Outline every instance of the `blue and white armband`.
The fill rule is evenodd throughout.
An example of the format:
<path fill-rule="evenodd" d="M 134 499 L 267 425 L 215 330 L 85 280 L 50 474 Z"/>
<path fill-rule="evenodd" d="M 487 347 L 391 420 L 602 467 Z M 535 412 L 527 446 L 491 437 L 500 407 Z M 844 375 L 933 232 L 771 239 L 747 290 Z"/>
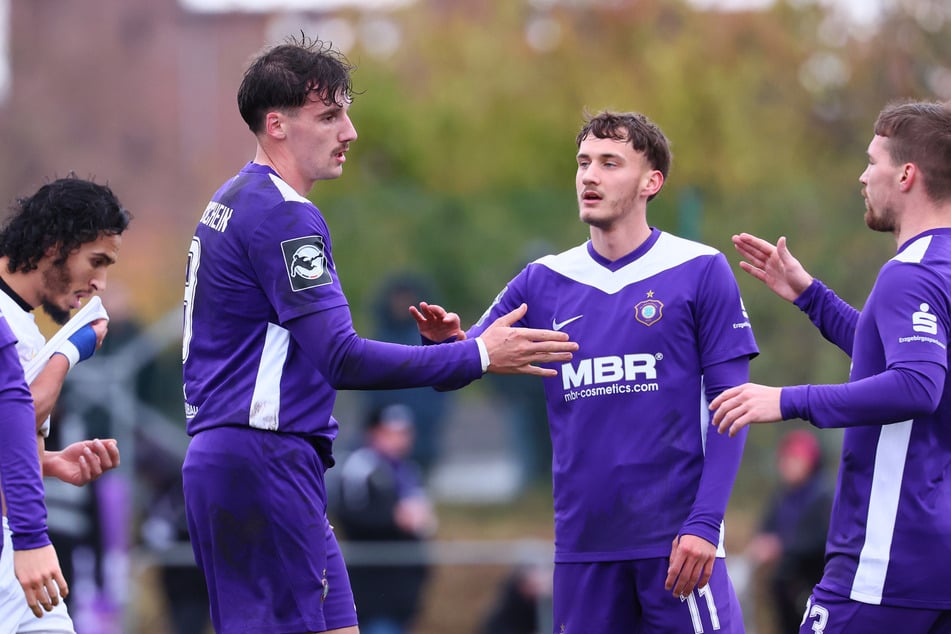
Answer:
<path fill-rule="evenodd" d="M 70 370 L 78 363 L 92 357 L 95 352 L 97 345 L 97 336 L 91 324 L 87 324 L 79 329 L 66 340 L 54 354 L 61 354 L 68 359 Z"/>

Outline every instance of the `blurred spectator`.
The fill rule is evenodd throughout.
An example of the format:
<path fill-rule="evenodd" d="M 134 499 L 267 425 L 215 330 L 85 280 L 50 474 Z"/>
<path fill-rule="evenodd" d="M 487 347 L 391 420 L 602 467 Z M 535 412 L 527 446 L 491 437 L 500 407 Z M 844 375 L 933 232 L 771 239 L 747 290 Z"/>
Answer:
<path fill-rule="evenodd" d="M 480 626 L 479 634 L 541 634 L 541 626 L 539 616 L 540 610 L 539 603 L 545 597 L 551 597 L 551 570 L 532 566 L 518 568 L 503 581 L 495 601 Z"/>
<path fill-rule="evenodd" d="M 806 430 L 794 430 L 783 436 L 778 448 L 777 463 L 781 484 L 771 501 L 759 532 L 751 541 L 746 554 L 769 577 L 769 591 L 779 632 L 791 632 L 798 631 L 808 597 L 813 587 L 822 578 L 826 539 L 833 496 L 822 471 L 821 447 L 813 434 Z"/>
<path fill-rule="evenodd" d="M 434 534 L 437 523 L 432 507 L 423 490 L 417 467 L 407 459 L 411 452 L 414 440 L 413 412 L 402 404 L 393 404 L 374 411 L 367 421 L 365 445 L 350 455 L 344 462 L 341 469 L 337 510 L 339 524 L 347 539 L 356 542 L 412 542 L 422 547 L 422 542 Z M 419 610 L 420 598 L 428 572 L 426 565 L 415 563 L 390 564 L 375 565 L 351 564 L 348 568 L 357 609 L 361 634 L 404 634 Z M 400 549 L 400 555 L 414 554 L 408 546 Z"/>
<path fill-rule="evenodd" d="M 504 401 L 507 427 L 511 430 L 512 444 L 515 449 L 520 466 L 523 485 L 539 484 L 550 489 L 552 449 L 543 381 L 538 377 L 525 375 L 502 376 L 498 375 L 487 375 L 482 379 Z M 545 241 L 531 241 L 523 250 L 520 261 L 514 272 L 520 271 L 528 264 L 554 251 L 553 246 Z"/>
<path fill-rule="evenodd" d="M 394 275 L 385 281 L 373 306 L 373 337 L 382 341 L 411 345 L 420 345 L 420 334 L 415 321 L 409 311 L 409 307 L 423 301 L 438 303 L 438 298 L 430 283 L 421 276 L 406 271 Z M 425 477 L 439 459 L 443 425 L 449 393 L 435 391 L 431 386 L 398 390 L 368 391 L 363 393 L 369 411 L 377 410 L 387 405 L 398 403 L 411 408 L 414 418 L 417 437 L 410 456 L 421 468 Z"/>
<path fill-rule="evenodd" d="M 198 634 L 210 628 L 210 607 L 203 573 L 190 557 L 183 559 L 174 557 L 175 548 L 189 543 L 181 471 L 181 457 L 168 455 L 161 449 L 150 445 L 146 439 L 139 439 L 138 446 L 140 456 L 149 455 L 150 459 L 141 461 L 138 475 L 149 497 L 140 529 L 142 542 L 156 556 L 159 587 L 164 596 L 169 629 L 172 634 Z"/>

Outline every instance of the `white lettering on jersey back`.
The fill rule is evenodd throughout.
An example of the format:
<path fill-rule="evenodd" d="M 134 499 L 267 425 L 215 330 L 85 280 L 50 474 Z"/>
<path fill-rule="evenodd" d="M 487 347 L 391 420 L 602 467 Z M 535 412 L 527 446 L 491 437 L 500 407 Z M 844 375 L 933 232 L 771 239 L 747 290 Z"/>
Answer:
<path fill-rule="evenodd" d="M 279 428 L 281 381 L 289 345 L 289 331 L 273 323 L 269 322 L 254 387 L 249 414 L 249 422 L 252 427 L 268 430 L 275 430 Z"/>
<path fill-rule="evenodd" d="M 718 251 L 711 247 L 662 232 L 654 246 L 641 257 L 616 271 L 611 271 L 593 260 L 587 250 L 587 243 L 578 246 L 559 254 L 546 256 L 535 262 L 575 281 L 598 289 L 609 294 L 617 293 L 629 285 L 649 278 L 699 257 L 716 255 Z"/>
<path fill-rule="evenodd" d="M 233 209 L 215 201 L 211 201 L 207 206 L 199 222 L 219 232 L 223 232 L 227 229 L 228 223 L 233 213 Z"/>

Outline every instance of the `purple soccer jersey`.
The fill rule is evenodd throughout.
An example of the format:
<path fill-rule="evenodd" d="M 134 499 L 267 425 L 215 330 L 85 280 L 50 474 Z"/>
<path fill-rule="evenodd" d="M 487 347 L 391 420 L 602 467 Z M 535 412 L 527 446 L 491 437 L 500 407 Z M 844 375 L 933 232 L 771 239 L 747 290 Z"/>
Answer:
<path fill-rule="evenodd" d="M 843 324 L 854 323 L 851 347 L 852 365 L 849 384 L 828 386 L 798 386 L 783 390 L 783 415 L 803 415 L 820 427 L 845 427 L 840 468 L 827 545 L 825 574 L 818 588 L 864 603 L 927 609 L 951 609 L 946 570 L 951 566 L 951 487 L 947 486 L 951 459 L 951 391 L 948 384 L 948 334 L 951 328 L 951 229 L 930 230 L 908 241 L 882 269 L 859 317 L 840 300 L 815 301 L 803 306 L 815 323 L 833 324 L 823 332 L 838 332 Z M 934 400 L 921 404 L 909 396 L 920 391 L 913 383 L 933 381 Z M 880 398 L 884 405 L 870 410 L 869 402 Z M 822 292 L 811 286 L 810 293 Z M 874 393 L 864 389 L 873 385 Z"/>
<path fill-rule="evenodd" d="M 508 285 L 469 335 L 475 335 L 487 324 L 525 302 L 529 310 L 520 325 L 566 331 L 581 346 L 571 362 L 557 365 L 558 377 L 544 379 L 553 451 L 556 562 L 611 561 L 669 556 L 672 540 L 684 528 L 722 547 L 722 519 L 741 453 L 742 439 L 720 437 L 709 423 L 703 381 L 704 368 L 729 360 L 756 355 L 757 349 L 735 279 L 724 256 L 715 249 L 653 229 L 650 238 L 632 253 L 613 263 L 605 260 L 587 243 L 558 255 L 544 257 L 528 265 Z"/>
<path fill-rule="evenodd" d="M 217 192 L 202 214 L 189 250 L 184 307 L 183 370 L 187 432 L 194 437 L 183 461 L 183 480 L 189 530 L 196 559 L 208 582 L 215 631 L 269 634 L 286 631 L 321 631 L 354 625 L 356 618 L 346 573 L 326 517 L 324 470 L 333 464 L 332 443 L 339 427 L 332 414 L 337 389 L 414 387 L 444 382 L 467 383 L 482 376 L 483 363 L 477 341 L 465 341 L 439 346 L 405 346 L 362 339 L 355 332 L 333 261 L 329 230 L 318 209 L 265 166 L 249 163 Z"/>
<path fill-rule="evenodd" d="M 338 425 L 331 415 L 338 387 L 390 388 L 425 385 L 460 378 L 468 382 L 481 376 L 478 348 L 471 341 L 438 350 L 365 341 L 355 335 L 333 260 L 330 232 L 318 209 L 266 167 L 251 162 L 217 192 L 201 217 L 190 247 L 186 281 L 183 347 L 185 402 L 188 434 L 214 427 L 235 425 L 333 439 Z M 288 321 L 317 314 L 334 315 L 320 328 L 311 328 L 302 344 L 285 326 Z M 331 359 L 341 359 L 351 355 L 330 369 Z"/>
<path fill-rule="evenodd" d="M 46 523 L 47 516 L 44 498 L 44 490 L 37 452 L 36 427 L 33 399 L 25 380 L 23 369 L 15 348 L 16 340 L 5 318 L 0 314 L 0 395 L 2 401 L 3 435 L 0 439 L 0 474 L 6 505 L 7 517 L 12 534 L 14 547 L 18 550 L 38 548 L 50 544 Z"/>

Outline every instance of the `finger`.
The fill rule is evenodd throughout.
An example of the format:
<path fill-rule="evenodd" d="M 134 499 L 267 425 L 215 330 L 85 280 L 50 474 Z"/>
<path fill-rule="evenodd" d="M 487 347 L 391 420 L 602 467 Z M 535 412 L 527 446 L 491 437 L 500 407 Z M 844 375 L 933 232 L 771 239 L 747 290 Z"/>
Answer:
<path fill-rule="evenodd" d="M 527 304 L 523 303 L 520 306 L 495 320 L 494 325 L 511 326 L 525 315 L 527 311 Z"/>
<path fill-rule="evenodd" d="M 741 261 L 739 264 L 740 268 L 758 280 L 762 282 L 766 282 L 766 276 L 765 272 L 762 267 L 757 267 L 745 261 Z"/>
<path fill-rule="evenodd" d="M 699 561 L 691 559 L 687 563 L 684 570 L 682 570 L 679 578 L 679 582 L 675 590 L 676 594 L 685 596 L 691 594 L 696 586 L 701 575 L 702 569 L 700 566 Z"/>
<path fill-rule="evenodd" d="M 414 319 L 418 324 L 422 324 L 426 322 L 426 319 L 420 311 L 414 306 L 410 306 L 409 311 Z"/>
<path fill-rule="evenodd" d="M 28 605 L 32 613 L 38 618 L 43 616 L 43 612 L 36 597 L 36 592 L 31 588 L 23 586 L 24 593 Z"/>
<path fill-rule="evenodd" d="M 54 573 L 53 578 L 59 591 L 58 595 L 65 599 L 69 594 L 69 588 L 66 580 L 62 570 L 58 570 Z"/>
<path fill-rule="evenodd" d="M 558 371 L 554 369 L 541 367 L 529 364 L 520 368 L 522 373 L 534 376 L 545 377 L 553 377 L 558 376 Z"/>
<path fill-rule="evenodd" d="M 707 562 L 704 566 L 702 572 L 701 578 L 698 583 L 696 587 L 702 588 L 706 586 L 711 578 L 713 570 L 714 564 L 715 559 Z"/>
<path fill-rule="evenodd" d="M 683 556 L 678 548 L 675 549 L 671 556 L 666 579 L 665 580 L 665 589 L 669 591 L 673 590 L 681 571 L 683 564 Z"/>

